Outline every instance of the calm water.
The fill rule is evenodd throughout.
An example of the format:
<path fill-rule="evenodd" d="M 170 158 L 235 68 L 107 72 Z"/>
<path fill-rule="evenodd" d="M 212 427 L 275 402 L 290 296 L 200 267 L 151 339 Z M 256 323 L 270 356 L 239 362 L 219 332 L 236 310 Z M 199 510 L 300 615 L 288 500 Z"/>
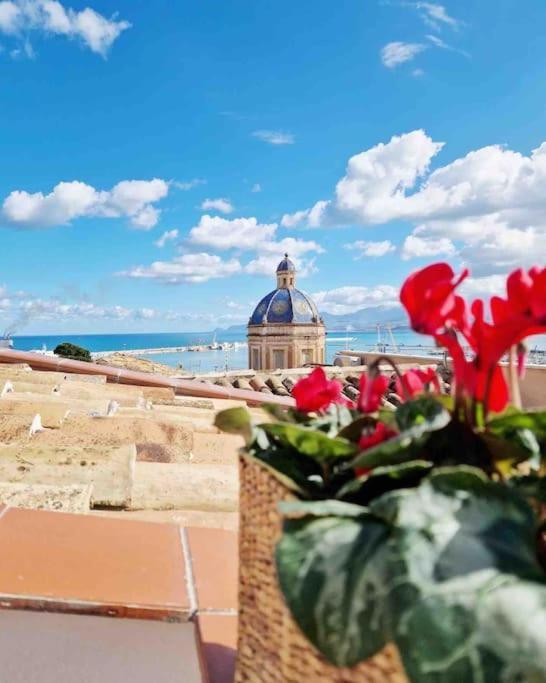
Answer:
<path fill-rule="evenodd" d="M 92 352 L 174 347 L 211 344 L 213 340 L 213 333 L 152 333 L 146 334 L 31 336 L 14 336 L 14 348 L 21 350 L 35 350 L 45 347 L 50 350 L 63 341 L 68 341 L 86 348 Z M 183 367 L 186 372 L 198 373 L 221 371 L 225 369 L 247 369 L 247 346 L 237 349 L 232 349 L 225 351 L 182 352 L 150 355 L 149 359 L 175 367 Z M 377 343 L 377 332 L 338 332 L 330 331 L 327 338 L 327 362 L 332 362 L 336 352 L 348 348 L 346 342 L 335 340 L 347 336 L 356 338 L 348 346 L 354 350 L 371 350 Z M 424 350 L 431 347 L 430 339 L 414 333 L 410 330 L 395 330 L 394 336 L 400 352 L 410 345 L 413 352 L 417 352 L 419 345 Z M 246 342 L 246 333 L 222 332 L 217 334 L 217 342 Z M 531 339 L 530 347 L 546 348 L 546 335 Z M 383 332 L 382 342 L 390 342 Z"/>

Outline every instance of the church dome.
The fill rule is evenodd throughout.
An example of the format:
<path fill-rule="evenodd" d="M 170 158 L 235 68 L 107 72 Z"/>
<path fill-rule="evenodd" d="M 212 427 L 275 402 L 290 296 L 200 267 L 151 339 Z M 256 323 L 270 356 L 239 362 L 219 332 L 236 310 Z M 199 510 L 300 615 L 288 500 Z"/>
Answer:
<path fill-rule="evenodd" d="M 294 263 L 290 260 L 287 253 L 286 253 L 284 258 L 279 264 L 277 268 L 277 273 L 284 272 L 295 272 L 296 270 Z"/>
<path fill-rule="evenodd" d="M 297 323 L 309 324 L 321 322 L 315 303 L 305 294 L 296 288 L 278 288 L 268 294 L 259 302 L 250 319 L 250 324 L 255 325 L 273 323 L 280 323 L 284 324 Z"/>

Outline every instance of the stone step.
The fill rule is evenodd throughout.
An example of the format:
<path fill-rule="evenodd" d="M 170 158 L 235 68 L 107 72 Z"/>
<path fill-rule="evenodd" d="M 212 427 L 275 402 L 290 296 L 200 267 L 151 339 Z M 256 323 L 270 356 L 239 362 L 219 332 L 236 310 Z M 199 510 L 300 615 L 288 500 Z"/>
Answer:
<path fill-rule="evenodd" d="M 0 443 L 9 443 L 15 441 L 25 440 L 30 438 L 32 429 L 39 426 L 34 416 L 28 415 L 4 415 L 0 414 Z"/>
<path fill-rule="evenodd" d="M 69 373 L 50 371 L 35 371 L 28 369 L 26 370 L 16 365 L 0 364 L 0 378 L 10 379 L 13 381 L 17 381 L 46 384 L 57 384 L 66 381 L 70 381 L 83 382 L 93 384 L 106 384 L 106 375 L 90 375 L 75 373 Z"/>
<path fill-rule="evenodd" d="M 29 365 L 25 363 L 4 363 L 0 362 L 0 376 L 5 371 L 12 371 L 10 372 L 17 371 L 30 372 L 32 371 Z"/>
<path fill-rule="evenodd" d="M 216 463 L 221 464 L 236 463 L 238 456 L 237 452 L 225 447 L 225 443 L 220 448 L 213 452 L 206 452 L 199 448 L 192 451 L 188 451 L 177 445 L 173 445 L 145 442 L 136 444 L 137 450 L 137 461 L 162 463 L 197 464 L 212 464 Z"/>
<path fill-rule="evenodd" d="M 0 398 L 0 416 L 16 416 L 28 418 L 30 425 L 34 419 L 38 414 L 42 426 L 51 429 L 59 429 L 63 421 L 69 412 L 70 405 L 62 403 L 51 403 L 38 400 L 21 400 L 13 398 Z"/>
<path fill-rule="evenodd" d="M 44 432 L 37 434 L 34 438 L 38 441 L 60 445 L 73 443 L 85 439 L 86 442 L 99 444 L 110 443 L 120 445 L 130 443 L 147 443 L 171 445 L 177 447 L 181 452 L 190 453 L 194 447 L 193 439 L 194 433 L 190 424 L 142 419 L 115 415 L 111 417 L 93 417 L 69 414 L 62 425 L 62 429 L 56 433 Z"/>
<path fill-rule="evenodd" d="M 92 485 L 80 485 L 56 486 L 40 484 L 14 483 L 0 482 L 0 504 L 15 507 L 28 508 L 73 513 L 89 513 L 92 491 Z"/>
<path fill-rule="evenodd" d="M 0 445 L 0 481 L 25 484 L 38 484 L 54 486 L 81 485 L 93 485 L 93 504 L 126 508 L 130 502 L 136 459 L 136 449 L 134 445 L 118 447 L 106 447 L 56 446 L 52 448 L 38 442 L 27 444 Z"/>
<path fill-rule="evenodd" d="M 78 414 L 93 414 L 106 415 L 111 407 L 111 401 L 107 399 L 96 399 L 82 400 L 66 397 L 62 397 L 57 394 L 46 395 L 40 394 L 10 394 L 0 398 L 0 414 L 26 414 L 30 413 L 35 414 L 45 412 L 51 408 L 56 409 L 60 412 L 64 411 L 65 416 L 68 412 Z"/>
<path fill-rule="evenodd" d="M 35 395 L 40 394 L 51 395 L 59 385 L 57 384 L 52 385 L 48 384 L 43 384 L 19 381 L 19 380 L 11 381 L 13 380 L 8 380 L 3 384 L 3 388 L 0 391 L 0 396 L 8 396 L 13 393 L 16 394 L 33 394 Z M 0 386 L 2 385 L 2 381 L 0 379 Z"/>
<path fill-rule="evenodd" d="M 113 517 L 121 519 L 125 519 L 161 523 L 175 523 L 182 527 L 201 527 L 213 529 L 223 529 L 231 531 L 237 531 L 239 526 L 239 513 L 235 511 L 222 511 L 182 510 L 178 509 L 168 510 L 103 510 L 95 509 L 90 511 L 92 515 Z"/>
<path fill-rule="evenodd" d="M 145 399 L 151 401 L 156 404 L 160 404 L 165 403 L 169 404 L 175 401 L 175 393 L 174 389 L 169 388 L 157 387 L 142 387 L 142 392 Z"/>
<path fill-rule="evenodd" d="M 63 382 L 58 389 L 58 393 L 61 398 L 65 400 L 71 399 L 82 400 L 113 400 L 121 406 L 134 407 L 145 404 L 142 390 L 139 387 L 125 386 L 115 384 L 111 385 L 99 385 L 87 384 L 79 382 Z"/>
<path fill-rule="evenodd" d="M 244 446 L 244 439 L 237 435 L 221 433 L 211 433 L 195 431 L 193 437 L 193 453 L 196 460 L 213 461 L 221 462 L 227 459 L 231 460 L 237 456 L 239 449 Z"/>
<path fill-rule="evenodd" d="M 64 375 L 57 373 L 45 373 L 30 371 L 17 371 L 7 372 L 5 369 L 0 371 L 0 383 L 4 384 L 5 382 L 10 381 L 14 383 L 19 382 L 26 384 L 37 385 L 43 385 L 52 389 L 60 383 L 64 381 Z"/>
<path fill-rule="evenodd" d="M 180 509 L 208 511 L 236 511 L 238 507 L 238 465 L 212 465 L 208 464 L 194 465 L 141 462 L 136 462 L 134 481 L 129 508 L 135 510 L 161 510 Z"/>
<path fill-rule="evenodd" d="M 202 415 L 196 417 L 181 413 L 177 409 L 169 410 L 165 410 L 170 406 L 158 405 L 148 409 L 120 407 L 116 412 L 116 415 L 122 417 L 129 417 L 151 421 L 155 421 L 170 422 L 174 424 L 183 424 L 189 426 L 195 431 L 203 431 L 216 433 L 220 432 L 213 424 L 214 413 Z"/>

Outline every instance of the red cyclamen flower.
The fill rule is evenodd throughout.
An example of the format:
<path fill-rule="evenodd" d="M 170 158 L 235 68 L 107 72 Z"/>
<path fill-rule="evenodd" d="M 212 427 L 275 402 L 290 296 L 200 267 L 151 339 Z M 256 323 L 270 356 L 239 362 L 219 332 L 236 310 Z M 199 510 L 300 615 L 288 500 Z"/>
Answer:
<path fill-rule="evenodd" d="M 396 379 L 396 392 L 400 398 L 404 399 L 409 396 L 411 398 L 426 391 L 431 386 L 440 394 L 440 387 L 438 375 L 433 368 L 428 368 L 424 370 L 420 368 L 416 368 L 408 371 Z"/>
<path fill-rule="evenodd" d="M 296 401 L 296 406 L 299 411 L 306 412 L 314 412 L 324 410 L 334 403 L 346 404 L 346 400 L 342 394 L 342 384 L 336 380 L 329 380 L 321 367 L 317 367 L 306 377 L 298 381 L 292 390 L 292 394 Z"/>
<path fill-rule="evenodd" d="M 447 263 L 437 263 L 426 267 L 410 275 L 403 284 L 400 294 L 400 299 L 409 316 L 412 328 L 418 332 L 435 336 L 452 327 L 465 328 L 466 307 L 463 298 L 454 294 L 455 288 L 468 276 L 468 270 L 464 270 L 457 278 L 452 268 Z"/>
<path fill-rule="evenodd" d="M 359 384 L 360 392 L 358 403 L 358 409 L 364 413 L 372 413 L 378 410 L 381 404 L 381 400 L 388 388 L 389 382 L 388 378 L 380 374 L 376 376 L 371 380 L 369 376 L 365 373 L 361 375 Z"/>
<path fill-rule="evenodd" d="M 361 451 L 366 450 L 392 438 L 397 435 L 397 432 L 391 429 L 382 422 L 379 422 L 374 426 L 373 431 L 367 430 L 363 432 L 358 444 Z M 357 476 L 362 476 L 366 474 L 370 471 L 370 468 L 355 468 L 355 472 Z"/>

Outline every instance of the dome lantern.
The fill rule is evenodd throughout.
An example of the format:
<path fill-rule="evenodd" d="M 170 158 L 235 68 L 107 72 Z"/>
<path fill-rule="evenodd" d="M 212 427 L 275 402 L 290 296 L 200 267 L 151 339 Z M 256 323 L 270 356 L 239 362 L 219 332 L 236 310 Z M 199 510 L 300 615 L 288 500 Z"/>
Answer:
<path fill-rule="evenodd" d="M 277 287 L 286 289 L 295 287 L 296 275 L 296 268 L 293 262 L 289 258 L 288 253 L 285 253 L 283 260 L 279 264 L 276 271 L 277 279 Z"/>

